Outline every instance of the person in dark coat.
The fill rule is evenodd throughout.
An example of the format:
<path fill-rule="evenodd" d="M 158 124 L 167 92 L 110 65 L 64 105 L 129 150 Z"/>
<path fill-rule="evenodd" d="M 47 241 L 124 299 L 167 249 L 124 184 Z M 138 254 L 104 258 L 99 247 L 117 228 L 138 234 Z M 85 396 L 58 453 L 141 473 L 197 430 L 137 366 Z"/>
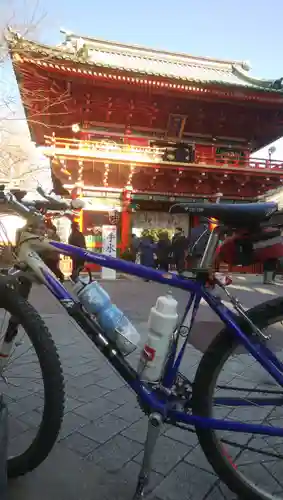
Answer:
<path fill-rule="evenodd" d="M 43 259 L 45 263 L 57 277 L 63 284 L 64 281 L 64 275 L 61 270 L 60 267 L 60 257 L 59 253 L 50 251 L 52 252 L 48 252 Z M 60 241 L 60 239 L 58 235 L 56 226 L 52 224 L 51 223 L 47 229 L 47 235 L 50 240 Z"/>
<path fill-rule="evenodd" d="M 173 263 L 175 264 L 178 274 L 182 274 L 185 268 L 185 256 L 188 245 L 188 241 L 184 234 L 183 229 L 179 227 L 177 227 L 174 235 L 172 239 L 171 250 L 173 258 Z"/>
<path fill-rule="evenodd" d="M 157 264 L 160 270 L 164 270 L 164 271 L 168 272 L 169 268 L 169 257 L 171 250 L 171 243 L 169 239 L 168 234 L 167 232 L 162 232 L 159 237 L 159 241 L 157 243 L 156 250 L 157 260 Z"/>
<path fill-rule="evenodd" d="M 132 257 L 132 262 L 136 262 L 137 254 L 139 250 L 140 244 L 140 238 L 139 238 L 133 233 L 132 232 L 131 238 L 131 242 L 130 249 Z"/>
<path fill-rule="evenodd" d="M 140 263 L 145 266 L 148 267 L 154 268 L 155 266 L 154 254 L 156 245 L 155 245 L 151 236 L 149 235 L 145 235 L 141 238 L 139 247 L 140 255 Z"/>
<path fill-rule="evenodd" d="M 85 249 L 86 245 L 85 238 L 82 232 L 80 231 L 79 226 L 77 222 L 72 222 L 71 228 L 71 232 L 68 241 L 69 244 L 75 246 Z M 72 270 L 71 278 L 74 282 L 78 276 L 79 272 L 84 266 L 84 260 L 73 256 L 72 261 L 73 263 Z"/>

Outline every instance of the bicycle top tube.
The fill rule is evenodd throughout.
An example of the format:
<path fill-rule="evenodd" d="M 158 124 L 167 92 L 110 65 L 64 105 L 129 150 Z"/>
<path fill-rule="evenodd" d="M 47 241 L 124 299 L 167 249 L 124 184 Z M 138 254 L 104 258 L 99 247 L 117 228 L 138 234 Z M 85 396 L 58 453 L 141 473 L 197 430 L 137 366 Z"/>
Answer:
<path fill-rule="evenodd" d="M 118 258 L 114 258 L 103 254 L 92 252 L 67 244 L 55 241 L 50 241 L 51 245 L 57 248 L 63 254 L 73 257 L 77 257 L 87 262 L 96 264 L 128 274 L 153 281 L 169 285 L 169 286 L 185 290 L 189 292 L 196 292 L 203 286 L 193 278 L 185 278 L 170 272 L 165 272 L 150 268 L 147 267 L 140 264 L 131 263 Z"/>

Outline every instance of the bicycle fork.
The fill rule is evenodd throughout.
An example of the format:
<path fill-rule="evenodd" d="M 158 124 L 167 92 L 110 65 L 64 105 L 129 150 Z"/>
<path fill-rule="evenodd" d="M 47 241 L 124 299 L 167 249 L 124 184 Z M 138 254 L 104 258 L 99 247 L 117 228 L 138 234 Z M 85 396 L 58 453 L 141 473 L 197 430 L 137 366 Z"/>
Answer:
<path fill-rule="evenodd" d="M 145 496 L 145 491 L 149 483 L 149 479 L 151 468 L 152 458 L 160 431 L 163 424 L 163 417 L 158 413 L 153 413 L 149 415 L 148 423 L 148 427 L 146 439 L 145 444 L 143 460 L 138 480 L 137 486 L 133 500 L 142 500 Z"/>

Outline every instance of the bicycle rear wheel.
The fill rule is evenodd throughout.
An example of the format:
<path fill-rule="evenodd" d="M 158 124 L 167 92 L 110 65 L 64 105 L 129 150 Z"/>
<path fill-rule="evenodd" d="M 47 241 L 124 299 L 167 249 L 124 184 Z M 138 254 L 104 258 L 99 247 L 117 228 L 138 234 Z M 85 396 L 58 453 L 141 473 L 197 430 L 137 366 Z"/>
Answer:
<path fill-rule="evenodd" d="M 278 426 L 283 426 L 283 388 L 278 385 L 252 356 L 233 338 L 228 330 L 224 329 L 217 337 L 205 353 L 198 368 L 193 386 L 192 406 L 193 414 L 199 416 Z M 200 445 L 207 459 L 220 479 L 235 493 L 243 500 L 260 500 L 283 499 L 283 477 L 282 470 L 283 448 L 283 438 L 279 437 L 246 434 L 229 431 L 218 431 L 211 429 L 196 428 Z M 275 353 L 279 359 L 283 361 L 283 298 L 278 298 L 259 305 L 246 312 L 256 326 L 272 335 L 269 347 L 275 347 Z M 216 398 L 240 398 L 243 403 L 249 402 L 249 406 L 242 407 L 236 406 L 220 406 L 219 399 L 216 403 Z M 282 405 L 257 405 L 256 398 L 282 398 Z M 251 335 L 244 326 L 240 319 L 240 325 L 247 335 Z"/>
<path fill-rule="evenodd" d="M 0 330 L 0 346 L 3 337 L 7 336 L 7 331 L 15 335 L 12 352 L 7 365 L 0 374 L 0 390 L 4 395 L 8 404 L 9 414 L 8 477 L 16 477 L 22 475 L 34 469 L 43 462 L 50 452 L 56 442 L 60 429 L 64 412 L 64 384 L 61 366 L 58 354 L 50 333 L 42 319 L 32 306 L 14 290 L 8 286 L 0 285 L 0 310 L 4 309 L 4 314 L 0 313 L 0 326 L 5 322 L 5 328 Z M 40 404 L 44 408 L 40 412 Z M 10 316 L 7 322 L 6 314 Z"/>

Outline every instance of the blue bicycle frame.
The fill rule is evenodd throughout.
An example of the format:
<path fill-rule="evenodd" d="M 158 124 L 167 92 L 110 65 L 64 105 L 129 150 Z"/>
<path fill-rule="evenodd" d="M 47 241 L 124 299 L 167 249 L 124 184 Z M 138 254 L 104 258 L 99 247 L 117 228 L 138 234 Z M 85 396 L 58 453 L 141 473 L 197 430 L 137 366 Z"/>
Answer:
<path fill-rule="evenodd" d="M 249 424 L 233 421 L 210 418 L 204 418 L 174 409 L 174 400 L 168 396 L 169 390 L 175 381 L 188 340 L 188 335 L 178 353 L 176 342 L 169 355 L 161 384 L 163 391 L 158 387 L 152 387 L 140 379 L 137 373 L 126 360 L 124 356 L 118 352 L 116 346 L 108 340 L 98 324 L 84 311 L 79 304 L 52 273 L 42 269 L 48 289 L 61 303 L 99 349 L 137 395 L 142 407 L 161 414 L 166 422 L 173 424 L 182 424 L 221 430 L 278 436 L 283 436 L 283 428 L 254 424 Z M 283 365 L 269 349 L 265 344 L 254 342 L 242 331 L 234 314 L 227 308 L 198 280 L 185 278 L 166 272 L 161 271 L 89 251 L 59 242 L 51 241 L 51 245 L 65 255 L 78 258 L 86 262 L 93 263 L 128 274 L 181 289 L 189 293 L 189 299 L 185 314 L 192 310 L 191 328 L 194 321 L 201 299 L 203 299 L 218 316 L 232 335 L 236 337 L 282 388 L 283 386 Z M 256 405 L 265 405 L 278 406 L 283 404 L 283 397 L 255 400 L 251 398 L 246 403 L 242 399 L 229 397 L 225 398 L 213 399 L 216 404 L 225 404 L 231 406 Z"/>

